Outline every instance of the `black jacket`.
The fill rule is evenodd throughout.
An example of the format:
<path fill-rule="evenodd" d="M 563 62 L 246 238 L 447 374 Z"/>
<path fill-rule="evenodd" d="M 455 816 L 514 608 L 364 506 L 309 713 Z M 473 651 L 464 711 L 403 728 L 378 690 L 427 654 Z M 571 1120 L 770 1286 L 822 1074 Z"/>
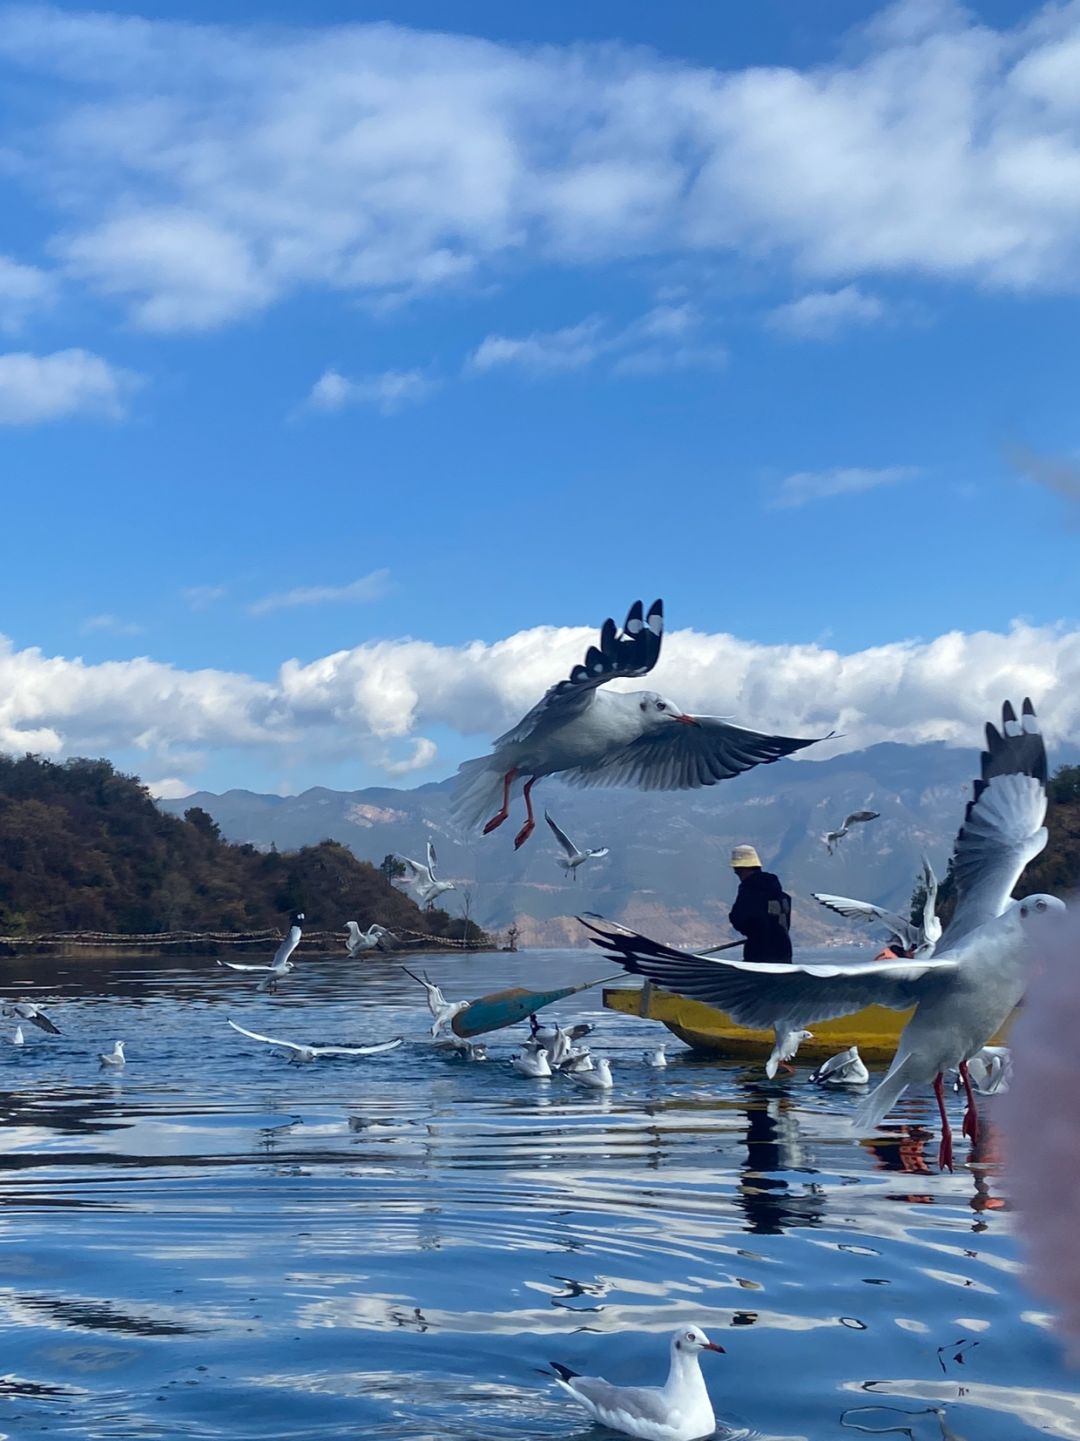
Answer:
<path fill-rule="evenodd" d="M 729 914 L 730 925 L 746 937 L 742 959 L 758 962 L 783 962 L 792 960 L 792 949 L 788 933 L 790 918 L 790 897 L 785 893 L 777 876 L 763 871 L 749 870 L 741 877 L 737 898 Z"/>

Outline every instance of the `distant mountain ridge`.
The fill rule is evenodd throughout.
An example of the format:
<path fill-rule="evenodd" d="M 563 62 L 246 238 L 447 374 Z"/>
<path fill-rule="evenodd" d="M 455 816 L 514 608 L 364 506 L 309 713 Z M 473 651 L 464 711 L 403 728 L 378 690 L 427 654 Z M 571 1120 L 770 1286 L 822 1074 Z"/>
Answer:
<path fill-rule="evenodd" d="M 726 916 L 736 888 L 728 864 L 731 846 L 750 841 L 795 898 L 793 932 L 797 945 L 866 936 L 811 900 L 813 890 L 850 895 L 906 910 L 921 857 L 925 852 L 942 874 L 979 764 L 976 749 L 886 743 L 823 761 L 779 761 L 708 789 L 671 793 L 571 788 L 549 781 L 537 789 L 538 828 L 520 852 L 513 851 L 516 815 L 490 837 L 464 833 L 449 819 L 450 780 L 405 791 L 383 786 L 343 792 L 316 787 L 289 798 L 236 790 L 159 803 L 174 814 L 198 805 L 211 814 L 229 839 L 286 850 L 334 838 L 377 865 L 389 851 L 421 858 L 428 837 L 437 845 L 440 874 L 459 886 L 442 900 L 451 913 L 462 905 L 462 891 L 470 892 L 473 919 L 492 932 L 519 924 L 522 944 L 571 944 L 581 939 L 576 913 L 592 910 L 680 944 L 718 943 L 731 935 Z M 545 806 L 578 845 L 611 847 L 609 857 L 582 867 L 576 884 L 554 863 L 557 847 L 540 814 Z M 850 811 L 865 807 L 881 812 L 879 820 L 854 828 L 830 859 L 820 838 Z M 1074 747 L 1052 758 L 1052 767 L 1078 757 Z"/>

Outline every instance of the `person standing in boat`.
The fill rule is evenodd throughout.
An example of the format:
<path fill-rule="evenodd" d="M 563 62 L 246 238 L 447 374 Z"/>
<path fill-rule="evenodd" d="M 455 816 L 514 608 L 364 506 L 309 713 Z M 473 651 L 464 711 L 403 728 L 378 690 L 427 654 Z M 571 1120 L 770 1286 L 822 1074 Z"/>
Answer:
<path fill-rule="evenodd" d="M 743 959 L 755 962 L 784 962 L 792 960 L 792 949 L 789 935 L 791 908 L 791 897 L 783 890 L 779 877 L 763 870 L 756 848 L 743 843 L 733 848 L 731 864 L 739 883 L 738 894 L 728 917 L 733 928 L 744 935 Z"/>

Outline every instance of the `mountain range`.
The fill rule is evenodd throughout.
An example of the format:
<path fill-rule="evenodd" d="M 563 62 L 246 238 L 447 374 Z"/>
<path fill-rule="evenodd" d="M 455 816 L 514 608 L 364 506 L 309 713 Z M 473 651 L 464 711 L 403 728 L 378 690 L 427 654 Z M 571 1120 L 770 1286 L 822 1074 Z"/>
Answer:
<path fill-rule="evenodd" d="M 733 844 L 751 842 L 793 896 L 793 939 L 798 946 L 865 939 L 867 935 L 812 901 L 813 890 L 869 899 L 905 912 L 924 853 L 943 875 L 978 763 L 975 751 L 934 743 L 915 746 L 886 743 L 823 761 L 783 760 L 707 789 L 672 793 L 570 788 L 550 780 L 537 787 L 538 827 L 531 840 L 516 853 L 512 841 L 521 820 L 520 801 L 505 826 L 487 837 L 463 833 L 448 816 L 452 780 L 405 790 L 381 787 L 345 792 L 316 787 L 293 797 L 233 790 L 159 802 L 175 814 L 197 805 L 210 813 L 228 839 L 286 851 L 330 838 L 345 843 L 359 858 L 378 863 L 390 852 L 422 859 L 428 838 L 437 846 L 439 874 L 459 887 L 439 901 L 452 912 L 468 903 L 472 919 L 494 933 L 518 925 L 520 945 L 578 944 L 581 933 L 574 916 L 588 909 L 679 945 L 719 944 L 733 935 L 726 919 L 736 886 L 728 864 Z M 540 813 L 545 806 L 578 846 L 609 846 L 609 856 L 582 866 L 575 883 L 554 862 L 559 850 Z M 880 812 L 880 819 L 853 828 L 830 857 L 821 838 L 851 811 L 864 808 Z M 1054 763 L 1076 758 L 1073 748 Z"/>

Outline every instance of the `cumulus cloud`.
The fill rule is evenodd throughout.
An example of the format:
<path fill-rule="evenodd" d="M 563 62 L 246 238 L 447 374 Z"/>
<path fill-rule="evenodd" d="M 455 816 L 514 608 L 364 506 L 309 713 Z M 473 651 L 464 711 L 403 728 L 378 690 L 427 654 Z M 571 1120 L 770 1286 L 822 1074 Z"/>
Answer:
<path fill-rule="evenodd" d="M 140 383 L 140 378 L 132 372 L 113 366 L 100 357 L 82 349 L 70 349 L 46 355 L 14 352 L 0 355 L 0 424 L 31 425 L 79 415 L 117 419 L 123 418 L 131 395 Z"/>
<path fill-rule="evenodd" d="M 894 466 L 877 469 L 867 468 L 838 468 L 816 472 L 798 472 L 783 479 L 770 502 L 771 508 L 788 508 L 797 507 L 815 500 L 859 493 L 915 478 L 921 473 L 920 468 L 907 466 Z"/>
<path fill-rule="evenodd" d="M 269 681 L 221 670 L 188 671 L 146 658 L 96 664 L 0 645 L 0 748 L 55 756 L 142 751 L 148 770 L 183 778 L 198 773 L 207 753 L 242 748 L 285 764 L 298 745 L 314 760 L 362 756 L 374 764 L 418 771 L 434 759 L 427 736 L 438 727 L 469 739 L 469 749 L 480 752 L 578 661 L 597 633 L 591 628 L 538 627 L 493 642 L 446 646 L 413 639 L 375 641 L 303 664 L 289 659 Z M 652 682 L 689 711 L 729 715 L 751 727 L 807 736 L 837 729 L 843 737 L 809 753 L 818 757 L 885 741 L 916 743 L 937 740 L 971 749 L 980 744 L 983 722 L 999 713 L 1003 698 L 1033 696 L 1050 742 L 1080 738 L 1080 630 L 1017 624 L 1006 632 L 949 633 L 932 640 L 899 642 L 845 655 L 824 645 L 758 645 L 731 636 L 683 630 L 670 633 Z M 398 760 L 402 745 L 415 747 L 406 762 Z"/>
<path fill-rule="evenodd" d="M 428 768 L 437 756 L 437 745 L 427 737 L 418 737 L 414 740 L 412 753 L 405 758 L 395 759 L 384 753 L 379 765 L 389 776 L 397 777 Z"/>
<path fill-rule="evenodd" d="M 998 29 L 956 6 L 908 1 L 891 7 L 820 65 L 716 70 L 617 44 L 529 47 L 383 24 L 242 28 L 26 7 L 0 14 L 0 51 L 21 86 L 38 77 L 37 121 L 22 124 L 7 173 L 55 216 L 51 248 L 69 274 L 125 306 L 136 324 L 155 330 L 202 329 L 231 322 L 313 286 L 357 294 L 373 302 L 484 277 L 523 261 L 579 264 L 722 253 L 784 264 L 821 284 L 849 284 L 867 275 L 914 274 L 992 287 L 1074 289 L 1080 281 L 1080 128 L 1075 100 L 1080 7 L 1053 3 Z"/>
<path fill-rule="evenodd" d="M 795 300 L 775 308 L 766 317 L 771 328 L 798 339 L 819 340 L 831 339 L 846 329 L 874 324 L 884 317 L 887 308 L 878 297 L 864 292 L 852 284 L 835 291 L 819 290 L 807 293 Z"/>
<path fill-rule="evenodd" d="M 0 330 L 13 331 L 20 329 L 29 314 L 51 303 L 55 296 L 55 282 L 51 276 L 39 268 L 19 263 L 9 257 L 0 255 Z"/>
<path fill-rule="evenodd" d="M 392 584 L 389 569 L 381 568 L 345 585 L 302 587 L 264 597 L 248 606 L 249 613 L 254 616 L 260 616 L 279 609 L 313 606 L 331 603 L 350 603 L 375 601 L 386 595 Z"/>
<path fill-rule="evenodd" d="M 156 799 L 182 799 L 194 793 L 190 784 L 176 777 L 164 777 L 157 780 L 146 781 L 145 783 L 151 795 Z"/>
<path fill-rule="evenodd" d="M 328 368 L 314 385 L 306 402 L 310 409 L 330 413 L 358 404 L 372 405 L 384 415 L 393 414 L 408 405 L 417 403 L 427 397 L 437 386 L 437 382 L 418 368 L 403 372 L 390 370 L 375 375 L 352 379 Z"/>

